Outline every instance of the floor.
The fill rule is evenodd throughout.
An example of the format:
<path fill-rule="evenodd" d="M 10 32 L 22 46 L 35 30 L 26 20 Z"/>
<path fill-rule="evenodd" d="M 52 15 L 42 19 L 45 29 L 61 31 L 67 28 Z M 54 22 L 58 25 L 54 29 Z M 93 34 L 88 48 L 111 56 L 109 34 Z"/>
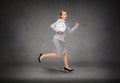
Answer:
<path fill-rule="evenodd" d="M 39 64 L 41 65 L 33 65 L 35 66 L 31 65 L 17 66 L 8 66 L 4 68 L 1 68 L 0 77 L 1 81 L 5 82 L 24 83 L 46 83 L 51 82 L 64 83 L 68 82 L 71 83 L 75 82 L 74 83 L 82 82 L 80 83 L 108 83 L 112 82 L 114 83 L 115 81 L 114 79 L 116 78 L 114 73 L 111 72 L 113 72 L 110 68 L 102 67 L 86 66 L 81 66 L 83 67 L 78 66 L 74 66 L 74 71 L 72 72 L 65 72 L 62 67 L 58 65 L 56 66 L 44 64 Z"/>

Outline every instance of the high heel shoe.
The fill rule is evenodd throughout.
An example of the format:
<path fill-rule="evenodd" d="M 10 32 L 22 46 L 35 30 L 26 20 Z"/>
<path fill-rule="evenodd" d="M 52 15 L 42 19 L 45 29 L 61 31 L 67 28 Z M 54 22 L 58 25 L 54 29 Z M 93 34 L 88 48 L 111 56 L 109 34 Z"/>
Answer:
<path fill-rule="evenodd" d="M 38 58 L 39 63 L 41 63 L 40 57 L 44 54 L 41 53 Z"/>
<path fill-rule="evenodd" d="M 70 72 L 75 70 L 73 69 L 69 69 L 65 67 L 64 68 L 65 71 L 69 71 Z"/>

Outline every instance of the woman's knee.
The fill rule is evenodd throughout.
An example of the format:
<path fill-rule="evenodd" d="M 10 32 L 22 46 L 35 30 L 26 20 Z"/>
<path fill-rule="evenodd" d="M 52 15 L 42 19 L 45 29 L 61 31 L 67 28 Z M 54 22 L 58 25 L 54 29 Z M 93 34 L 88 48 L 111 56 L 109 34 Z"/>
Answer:
<path fill-rule="evenodd" d="M 64 54 L 64 55 L 68 55 L 68 51 L 67 50 Z"/>
<path fill-rule="evenodd" d="M 60 55 L 56 53 L 54 54 L 59 57 Z"/>

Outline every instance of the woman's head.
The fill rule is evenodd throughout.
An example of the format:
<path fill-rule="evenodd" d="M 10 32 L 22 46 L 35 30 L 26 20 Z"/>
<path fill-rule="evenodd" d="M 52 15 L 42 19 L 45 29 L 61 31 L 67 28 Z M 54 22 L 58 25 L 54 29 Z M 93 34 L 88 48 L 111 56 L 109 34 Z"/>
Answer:
<path fill-rule="evenodd" d="M 67 12 L 65 10 L 61 10 L 59 14 L 59 18 L 62 19 L 66 20 L 67 18 Z"/>

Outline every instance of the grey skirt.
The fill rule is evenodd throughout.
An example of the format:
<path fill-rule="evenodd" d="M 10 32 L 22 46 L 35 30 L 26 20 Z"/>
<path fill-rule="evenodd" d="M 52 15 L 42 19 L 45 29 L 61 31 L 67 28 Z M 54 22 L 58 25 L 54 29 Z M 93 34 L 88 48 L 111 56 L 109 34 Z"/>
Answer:
<path fill-rule="evenodd" d="M 54 38 L 52 39 L 54 40 L 52 40 L 55 47 L 55 53 L 59 55 L 64 55 L 64 54 L 67 50 L 65 43 L 65 41 L 62 41 L 58 39 Z"/>

